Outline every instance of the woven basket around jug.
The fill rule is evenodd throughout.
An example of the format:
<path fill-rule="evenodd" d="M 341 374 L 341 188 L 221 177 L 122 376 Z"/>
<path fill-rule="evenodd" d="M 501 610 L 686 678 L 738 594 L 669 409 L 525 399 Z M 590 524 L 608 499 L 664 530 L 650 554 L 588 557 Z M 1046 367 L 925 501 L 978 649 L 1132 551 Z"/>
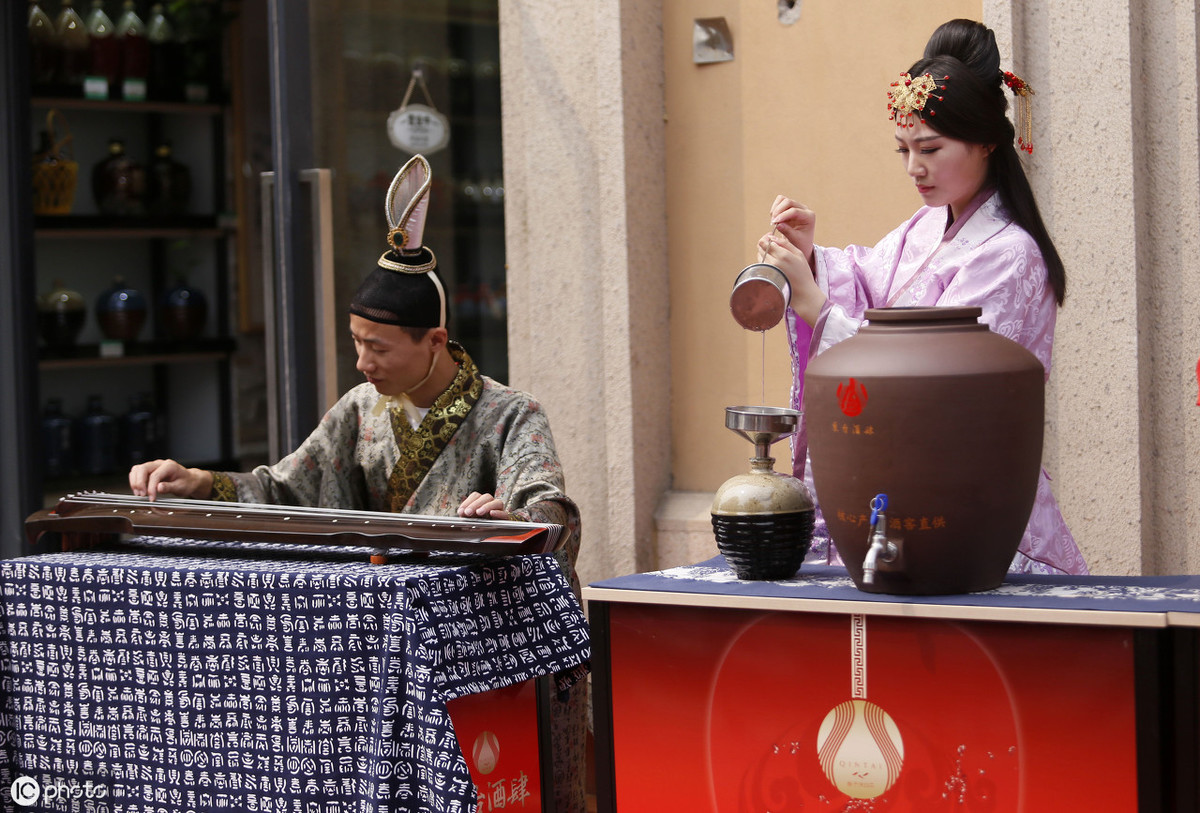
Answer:
<path fill-rule="evenodd" d="M 50 145 L 47 150 L 34 156 L 32 169 L 33 189 L 33 210 L 35 215 L 65 215 L 71 212 L 77 187 L 78 163 L 72 159 L 67 147 L 71 139 L 65 120 L 57 109 L 52 109 L 47 115 L 47 130 Z M 58 140 L 55 125 L 55 117 L 60 119 L 65 135 Z"/>
<path fill-rule="evenodd" d="M 815 514 L 813 510 L 788 513 L 753 515 L 712 515 L 712 521 L 718 549 L 739 578 L 750 580 L 777 580 L 791 578 L 799 570 L 810 547 Z"/>

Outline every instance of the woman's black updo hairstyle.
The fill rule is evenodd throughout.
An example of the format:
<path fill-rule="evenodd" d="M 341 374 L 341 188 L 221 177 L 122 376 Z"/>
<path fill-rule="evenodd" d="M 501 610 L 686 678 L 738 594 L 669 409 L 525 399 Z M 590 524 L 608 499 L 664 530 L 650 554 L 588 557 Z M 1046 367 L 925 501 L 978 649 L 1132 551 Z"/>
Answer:
<path fill-rule="evenodd" d="M 913 78 L 928 73 L 940 86 L 926 103 L 922 118 L 930 127 L 945 136 L 963 141 L 995 146 L 989 161 L 989 181 L 998 191 L 1004 207 L 1017 223 L 1035 239 L 1047 266 L 1049 283 L 1060 306 L 1065 298 L 1065 272 L 1062 261 L 1044 224 L 1014 145 L 1014 127 L 1006 115 L 1008 102 L 1000 65 L 1000 57 L 994 33 L 980 22 L 958 18 L 942 25 L 932 34 L 922 58 L 907 71 Z"/>

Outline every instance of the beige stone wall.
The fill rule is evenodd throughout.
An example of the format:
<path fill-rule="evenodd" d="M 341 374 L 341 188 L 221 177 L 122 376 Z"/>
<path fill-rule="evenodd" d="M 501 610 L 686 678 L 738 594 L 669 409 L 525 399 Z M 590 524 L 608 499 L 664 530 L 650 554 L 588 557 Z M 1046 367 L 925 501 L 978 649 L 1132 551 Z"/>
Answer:
<path fill-rule="evenodd" d="M 501 5 L 513 383 L 534 391 L 546 404 L 585 524 L 584 581 L 701 558 L 713 552 L 706 502 L 720 482 L 745 469 L 749 445 L 723 427 L 723 407 L 740 403 L 786 404 L 791 375 L 782 328 L 762 336 L 737 329 L 728 314 L 728 295 L 737 272 L 751 260 L 775 193 L 797 195 L 819 213 L 818 239 L 826 244 L 872 243 L 920 205 L 893 152 L 882 96 L 888 82 L 918 56 L 932 28 L 952 16 L 982 18 L 996 29 L 1008 62 L 1035 86 L 1035 154 L 1026 166 L 1068 270 L 1068 302 L 1060 316 L 1047 414 L 1046 463 L 1065 514 L 1096 573 L 1200 572 L 1200 418 L 1195 370 L 1200 348 L 1200 276 L 1189 267 L 1200 236 L 1196 6 L 1187 2 L 1095 0 L 1042 4 L 994 0 L 932 0 L 919 4 L 864 0 L 853 6 L 799 0 L 797 22 L 781 24 L 776 3 L 746 0 L 573 3 L 508 0 Z M 725 16 L 734 36 L 733 62 L 697 66 L 691 61 L 692 21 L 696 17 Z"/>
<path fill-rule="evenodd" d="M 653 513 L 669 482 L 669 391 L 666 316 L 668 302 L 662 131 L 662 41 L 657 6 L 652 3 L 565 3 L 554 0 L 507 0 L 500 4 L 511 384 L 533 392 L 545 404 L 566 471 L 568 491 L 580 505 L 583 519 L 583 547 L 579 570 L 584 581 L 655 567 Z"/>
<path fill-rule="evenodd" d="M 708 509 L 713 491 L 730 476 L 745 471 L 753 448 L 724 427 L 724 407 L 743 403 L 787 406 L 792 377 L 785 332 L 782 325 L 763 334 L 742 331 L 729 316 L 728 297 L 738 271 L 755 260 L 755 243 L 767 229 L 769 206 L 781 192 L 801 200 L 818 212 L 818 240 L 824 244 L 873 243 L 921 205 L 894 152 L 894 129 L 887 124 L 885 91 L 889 83 L 919 56 L 931 31 L 947 18 L 980 16 L 978 0 L 946 0 L 903 6 L 885 0 L 857 3 L 855 14 L 836 4 L 801 2 L 795 23 L 781 24 L 774 3 L 727 2 L 704 8 L 704 16 L 725 16 L 734 38 L 734 61 L 696 66 L 691 59 L 691 34 L 696 7 L 685 0 L 664 0 L 663 11 L 666 101 L 668 248 L 670 258 L 673 488 L 660 505 L 659 560 L 664 566 L 715 554 Z M 774 448 L 778 470 L 790 469 L 790 447 L 783 441 Z"/>
<path fill-rule="evenodd" d="M 818 213 L 818 240 L 824 244 L 873 243 L 921 205 L 894 152 L 894 130 L 886 120 L 887 84 L 918 57 L 932 28 L 948 18 L 979 15 L 978 0 L 943 0 L 902 7 L 888 0 L 857 3 L 853 15 L 837 4 L 802 2 L 797 22 L 781 25 L 773 2 L 724 2 L 705 8 L 706 16 L 725 15 L 734 36 L 734 61 L 696 66 L 691 60 L 691 34 L 696 5 L 686 0 L 664 0 L 663 11 L 666 67 L 667 219 L 671 305 L 672 421 L 674 489 L 681 491 L 712 491 L 731 475 L 743 471 L 752 450 L 747 442 L 724 428 L 725 406 L 765 401 L 768 405 L 787 406 L 792 375 L 783 325 L 763 334 L 744 331 L 729 316 L 728 297 L 738 271 L 755 260 L 755 243 L 768 228 L 769 207 L 780 192 L 803 201 Z M 782 462 L 790 453 L 782 443 L 775 452 Z"/>
<path fill-rule="evenodd" d="M 1197 12 L 1194 2 L 1092 0 L 1043 5 L 986 1 L 988 23 L 1007 31 L 1012 57 L 1037 90 L 1034 130 L 1038 139 L 1030 174 L 1044 214 L 1068 269 L 1068 294 L 1056 334 L 1054 370 L 1048 401 L 1046 458 L 1065 516 L 1094 570 L 1103 573 L 1196 573 L 1200 567 L 1200 408 L 1197 404 L 1196 364 L 1200 353 L 1200 277 L 1193 268 L 1200 226 L 1200 199 L 1197 106 Z"/>

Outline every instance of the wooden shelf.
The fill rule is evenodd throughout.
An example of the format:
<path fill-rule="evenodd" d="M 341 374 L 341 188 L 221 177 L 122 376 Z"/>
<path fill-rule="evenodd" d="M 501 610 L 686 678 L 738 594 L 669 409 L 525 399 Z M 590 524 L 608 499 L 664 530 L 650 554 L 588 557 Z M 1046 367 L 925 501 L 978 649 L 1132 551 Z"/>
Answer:
<path fill-rule="evenodd" d="M 224 225 L 223 220 L 211 215 L 187 215 L 164 217 L 126 217 L 99 215 L 35 215 L 35 237 L 50 239 L 169 239 L 207 237 L 216 238 L 227 235 L 235 231 L 232 225 Z"/>
<path fill-rule="evenodd" d="M 31 106 L 36 109 L 44 109 L 55 108 L 66 111 L 97 111 L 200 115 L 213 116 L 221 114 L 225 108 L 219 103 L 198 103 L 155 101 L 94 100 L 79 97 L 59 96 L 35 96 L 31 98 Z"/>
<path fill-rule="evenodd" d="M 125 343 L 123 356 L 101 357 L 101 345 L 79 345 L 65 352 L 42 348 L 38 367 L 43 371 L 88 368 L 143 366 L 162 364 L 181 364 L 216 361 L 229 357 L 236 349 L 236 340 L 217 338 L 174 343 L 163 341 Z"/>

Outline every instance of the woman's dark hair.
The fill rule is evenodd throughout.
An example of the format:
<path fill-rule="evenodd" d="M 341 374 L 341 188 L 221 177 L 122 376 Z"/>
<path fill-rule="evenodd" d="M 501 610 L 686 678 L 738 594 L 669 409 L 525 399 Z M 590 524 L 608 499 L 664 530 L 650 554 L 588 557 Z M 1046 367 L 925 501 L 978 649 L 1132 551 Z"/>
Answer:
<path fill-rule="evenodd" d="M 958 140 L 995 146 L 989 161 L 989 182 L 997 188 L 1004 207 L 1017 223 L 1033 237 L 1047 266 L 1049 283 L 1060 306 L 1065 298 L 1065 268 L 1045 226 L 1014 145 L 1014 127 L 1006 115 L 1008 103 L 994 33 L 983 24 L 972 20 L 958 19 L 943 24 L 931 36 L 923 57 L 908 70 L 913 78 L 928 73 L 937 81 L 940 89 L 926 102 L 924 120 L 939 133 Z"/>

